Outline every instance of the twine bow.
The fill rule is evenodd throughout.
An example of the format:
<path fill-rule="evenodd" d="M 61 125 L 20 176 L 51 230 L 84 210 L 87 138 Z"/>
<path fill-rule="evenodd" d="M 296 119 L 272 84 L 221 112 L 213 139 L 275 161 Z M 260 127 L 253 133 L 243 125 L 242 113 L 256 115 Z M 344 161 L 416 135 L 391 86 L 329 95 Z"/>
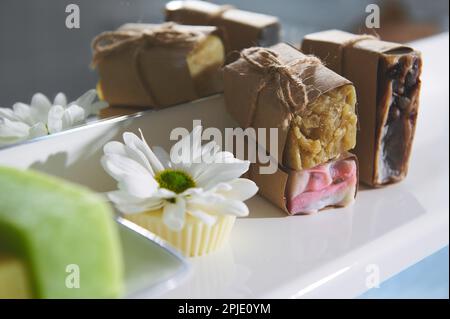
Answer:
<path fill-rule="evenodd" d="M 203 32 L 187 31 L 179 28 L 175 28 L 176 24 L 169 22 L 163 24 L 158 27 L 139 30 L 139 29 L 120 30 L 104 32 L 99 35 L 93 40 L 92 47 L 94 52 L 93 63 L 94 66 L 100 62 L 105 57 L 113 52 L 134 47 L 134 52 L 132 57 L 135 73 L 142 88 L 152 102 L 159 106 L 159 104 L 146 79 L 145 74 L 140 66 L 140 55 L 146 49 L 154 46 L 175 47 L 189 47 L 205 36 Z"/>
<path fill-rule="evenodd" d="M 241 53 L 241 57 L 246 60 L 249 65 L 255 69 L 265 74 L 258 85 L 256 93 L 250 104 L 250 108 L 249 117 L 247 121 L 247 127 L 252 125 L 256 111 L 259 95 L 264 88 L 275 78 L 277 87 L 277 96 L 284 107 L 287 115 L 287 121 L 283 124 L 288 126 L 289 120 L 292 116 L 299 108 L 298 102 L 294 101 L 291 88 L 292 86 L 301 91 L 302 101 L 300 105 L 300 109 L 304 109 L 309 104 L 308 91 L 307 87 L 302 78 L 302 72 L 296 74 L 292 72 L 292 68 L 299 64 L 307 64 L 304 70 L 311 66 L 321 65 L 321 61 L 317 58 L 313 56 L 304 56 L 293 61 L 287 64 L 283 64 L 280 60 L 278 54 L 272 50 L 259 47 L 244 49 Z"/>
<path fill-rule="evenodd" d="M 190 31 L 186 31 L 175 27 L 176 25 L 171 22 L 162 24 L 158 27 L 139 30 L 135 29 L 110 31 L 104 32 L 99 35 L 93 40 L 92 45 L 94 52 L 94 64 L 112 52 L 126 48 L 131 45 L 134 45 L 141 49 L 147 46 L 189 46 L 198 41 L 204 34 L 200 32 Z"/>

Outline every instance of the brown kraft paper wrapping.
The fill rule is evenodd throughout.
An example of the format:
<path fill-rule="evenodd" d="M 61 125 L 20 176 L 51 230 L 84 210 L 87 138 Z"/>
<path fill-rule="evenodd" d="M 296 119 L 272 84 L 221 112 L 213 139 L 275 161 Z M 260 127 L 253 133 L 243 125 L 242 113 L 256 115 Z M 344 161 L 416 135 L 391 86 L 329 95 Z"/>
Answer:
<path fill-rule="evenodd" d="M 202 1 L 190 1 L 171 1 L 166 6 L 166 20 L 183 24 L 196 25 L 213 25 L 223 29 L 227 40 L 227 52 L 236 51 L 241 51 L 242 49 L 254 46 L 270 46 L 279 42 L 280 38 L 280 25 L 277 17 L 262 14 L 239 10 L 227 5 L 222 6 Z"/>
<path fill-rule="evenodd" d="M 100 87 L 104 98 L 111 106 L 118 106 L 148 108 L 161 108 L 197 99 L 197 98 L 221 92 L 223 88 L 221 69 L 221 65 L 212 66 L 196 78 L 192 78 L 188 67 L 187 56 L 194 50 L 210 35 L 216 35 L 221 38 L 221 34 L 216 27 L 200 26 L 182 26 L 171 23 L 166 23 L 161 25 L 141 24 L 132 24 L 124 25 L 116 31 L 102 33 L 94 39 L 93 44 L 94 55 L 93 64 L 98 70 L 100 77 Z"/>
<path fill-rule="evenodd" d="M 351 82 L 328 69 L 317 59 L 313 57 L 306 56 L 291 46 L 281 43 L 268 49 L 256 48 L 250 48 L 243 51 L 240 59 L 224 67 L 224 90 L 226 106 L 228 111 L 241 127 L 265 128 L 267 135 L 263 142 L 258 134 L 256 142 L 262 150 L 271 150 L 269 133 L 271 128 L 278 128 L 277 151 L 278 160 L 272 159 L 279 168 L 274 174 L 259 174 L 260 164 L 252 164 L 248 176 L 256 182 L 262 195 L 288 213 L 286 206 L 285 191 L 289 173 L 294 171 L 282 164 L 286 141 L 292 118 L 294 114 L 301 114 L 319 97 L 335 89 L 345 86 L 351 86 Z M 261 64 L 261 68 L 255 67 L 247 61 L 253 58 Z M 345 151 L 335 157 L 324 160 L 321 164 L 347 154 Z"/>
<path fill-rule="evenodd" d="M 286 194 L 288 182 L 290 175 L 296 173 L 296 171 L 291 170 L 280 167 L 278 169 L 274 174 L 260 174 L 260 167 L 268 164 L 261 164 L 257 162 L 250 165 L 250 167 L 246 177 L 254 181 L 259 186 L 259 194 L 281 209 L 289 215 L 294 215 L 287 208 L 287 201 Z M 357 170 L 357 179 L 358 181 L 359 169 L 357 157 L 351 153 L 345 152 L 339 156 L 336 160 L 343 160 L 350 159 L 355 161 Z M 354 198 L 356 198 L 358 187 L 358 183 L 356 183 Z M 337 205 L 324 207 L 322 210 L 328 208 L 341 207 Z"/>
<path fill-rule="evenodd" d="M 407 175 L 408 163 L 412 145 L 419 102 L 421 62 L 420 52 L 416 51 L 410 47 L 395 43 L 385 42 L 368 35 L 357 35 L 337 30 L 331 30 L 308 35 L 303 39 L 302 50 L 305 54 L 313 54 L 321 58 L 328 67 L 353 82 L 356 88 L 358 97 L 358 119 L 360 124 L 355 151 L 360 164 L 360 177 L 363 182 L 372 186 L 378 186 L 402 180 Z"/>
<path fill-rule="evenodd" d="M 351 82 L 328 69 L 317 58 L 306 56 L 294 48 L 284 43 L 280 43 L 267 49 L 259 48 L 250 48 L 243 51 L 240 59 L 224 67 L 224 91 L 226 106 L 228 111 L 241 127 L 265 128 L 268 135 L 271 128 L 278 128 L 277 150 L 278 162 L 285 164 L 284 155 L 286 142 L 291 122 L 295 115 L 301 115 L 307 112 L 310 105 L 314 103 L 317 98 L 335 89 L 347 86 L 352 86 Z M 257 140 L 266 150 L 270 150 L 270 136 L 267 135 L 264 142 Z M 327 161 L 332 158 L 327 158 L 320 162 L 306 168 L 310 168 Z M 255 66 L 248 62 L 249 59 L 257 62 L 261 66 Z M 350 149 L 354 147 L 354 140 L 351 144 Z M 298 169 L 295 167 L 288 167 L 292 169 Z"/>

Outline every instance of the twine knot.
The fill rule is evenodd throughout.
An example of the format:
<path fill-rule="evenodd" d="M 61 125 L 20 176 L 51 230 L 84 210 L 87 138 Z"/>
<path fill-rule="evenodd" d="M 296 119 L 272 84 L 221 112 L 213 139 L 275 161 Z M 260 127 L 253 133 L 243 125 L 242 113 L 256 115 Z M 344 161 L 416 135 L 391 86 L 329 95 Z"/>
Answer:
<path fill-rule="evenodd" d="M 189 46 L 198 41 L 204 34 L 200 32 L 190 31 L 186 31 L 176 27 L 176 25 L 172 22 L 168 22 L 157 27 L 139 30 L 139 29 L 120 30 L 103 32 L 94 39 L 92 43 L 92 47 L 94 52 L 93 65 L 97 64 L 104 57 L 114 51 L 124 49 L 130 46 L 136 46 L 139 50 L 147 46 Z"/>
<path fill-rule="evenodd" d="M 252 67 L 265 75 L 261 80 L 251 104 L 247 126 L 251 126 L 256 110 L 258 97 L 261 91 L 267 86 L 269 82 L 275 79 L 277 86 L 277 95 L 280 101 L 285 107 L 286 117 L 289 119 L 285 123 L 291 122 L 289 120 L 298 109 L 303 110 L 309 103 L 308 92 L 307 87 L 302 78 L 303 71 L 310 67 L 323 64 L 317 57 L 305 55 L 286 64 L 282 63 L 277 53 L 269 49 L 257 47 L 245 49 L 241 52 L 241 57 Z M 291 86 L 301 91 L 301 100 L 300 104 L 293 99 Z M 300 63 L 308 65 L 299 73 L 295 73 L 291 70 Z"/>
<path fill-rule="evenodd" d="M 126 29 L 106 32 L 102 33 L 95 38 L 92 43 L 94 54 L 92 66 L 94 66 L 105 57 L 111 53 L 120 50 L 129 49 L 133 50 L 132 60 L 134 71 L 141 87 L 148 97 L 150 102 L 149 104 L 160 105 L 156 96 L 146 78 L 146 71 L 140 66 L 141 54 L 147 49 L 151 47 L 161 46 L 166 47 L 185 47 L 189 48 L 206 36 L 203 32 L 197 31 L 187 30 L 180 28 L 173 22 L 168 22 L 153 28 L 139 29 Z"/>

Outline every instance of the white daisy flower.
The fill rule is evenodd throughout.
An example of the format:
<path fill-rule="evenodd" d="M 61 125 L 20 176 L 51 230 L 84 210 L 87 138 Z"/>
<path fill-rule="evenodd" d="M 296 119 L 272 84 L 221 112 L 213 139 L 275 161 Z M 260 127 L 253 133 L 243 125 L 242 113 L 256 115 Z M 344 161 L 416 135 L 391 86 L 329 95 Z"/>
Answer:
<path fill-rule="evenodd" d="M 37 137 L 59 132 L 73 127 L 85 123 L 87 118 L 91 115 L 97 114 L 99 110 L 107 106 L 107 103 L 103 101 L 96 101 L 97 93 L 95 89 L 88 91 L 75 101 L 68 103 L 66 96 L 62 93 L 58 93 L 54 99 L 53 103 L 44 95 L 40 93 L 35 94 L 32 98 L 30 105 L 19 103 L 14 104 L 12 108 L 0 108 L 0 145 L 15 143 Z"/>
<path fill-rule="evenodd" d="M 107 193 L 108 197 L 116 206 L 119 211 L 125 214 L 140 213 L 159 209 L 163 209 L 163 222 L 171 229 L 177 231 L 183 229 L 186 214 L 189 214 L 212 226 L 216 221 L 218 215 L 225 214 L 237 216 L 246 216 L 249 212 L 248 207 L 242 202 L 256 194 L 258 189 L 253 181 L 239 177 L 249 169 L 249 162 L 236 159 L 230 152 L 222 152 L 214 142 L 210 142 L 203 146 L 193 137 L 200 136 L 201 126 L 196 126 L 193 131 L 178 142 L 171 149 L 170 156 L 161 147 L 149 147 L 141 133 L 141 138 L 132 133 L 127 132 L 123 134 L 124 144 L 116 141 L 107 143 L 104 147 L 104 155 L 101 162 L 106 172 L 118 182 L 118 190 Z M 189 146 L 189 151 L 178 155 L 176 151 L 182 145 Z M 215 159 L 206 163 L 200 158 L 207 153 Z"/>

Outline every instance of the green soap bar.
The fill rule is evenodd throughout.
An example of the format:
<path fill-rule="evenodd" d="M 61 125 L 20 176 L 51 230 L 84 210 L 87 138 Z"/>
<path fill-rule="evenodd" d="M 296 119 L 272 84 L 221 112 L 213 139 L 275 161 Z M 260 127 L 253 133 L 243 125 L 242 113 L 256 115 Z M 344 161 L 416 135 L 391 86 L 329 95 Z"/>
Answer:
<path fill-rule="evenodd" d="M 22 171 L 10 168 L 0 167 L 0 249 L 13 254 L 24 260 L 31 281 L 32 295 L 37 298 L 114 298 L 120 296 L 123 288 L 123 263 L 118 231 L 110 208 L 101 198 L 84 188 L 47 175 L 31 171 Z"/>

